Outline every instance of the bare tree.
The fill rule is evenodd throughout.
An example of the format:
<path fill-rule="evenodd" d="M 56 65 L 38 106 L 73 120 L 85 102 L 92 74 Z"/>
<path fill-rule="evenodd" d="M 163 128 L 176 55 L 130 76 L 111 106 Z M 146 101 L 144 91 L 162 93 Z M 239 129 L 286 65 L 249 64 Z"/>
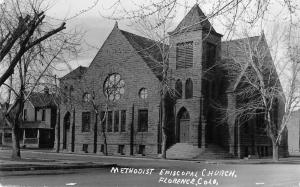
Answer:
<path fill-rule="evenodd" d="M 248 25 L 253 28 L 259 24 L 264 26 L 265 20 L 275 20 L 279 17 L 283 17 L 291 23 L 293 23 L 299 12 L 299 2 L 296 0 L 280 0 L 275 2 L 256 0 L 232 0 L 214 1 L 198 0 L 192 2 L 208 7 L 210 11 L 206 13 L 207 19 L 212 20 L 218 24 L 224 26 L 226 33 L 224 33 L 226 39 L 235 36 L 238 31 L 239 26 L 246 23 Z M 192 7 L 191 1 L 183 0 L 171 0 L 163 1 L 165 0 L 146 1 L 141 2 L 137 0 L 130 1 L 124 0 L 115 0 L 110 2 L 107 8 L 101 12 L 102 16 L 110 19 L 119 20 L 146 19 L 164 10 L 170 10 L 170 12 L 180 12 L 182 8 L 187 10 Z M 160 20 L 161 24 L 168 18 L 166 17 Z M 276 8 L 279 12 L 274 12 Z M 274 19 L 274 14 L 278 16 Z"/>
<path fill-rule="evenodd" d="M 100 135 L 104 136 L 103 137 L 104 150 L 104 154 L 107 155 L 107 139 L 105 129 L 106 131 L 105 127 L 106 123 L 105 122 L 107 117 L 108 109 L 108 99 L 109 95 L 106 96 L 106 99 L 104 103 L 104 115 L 100 115 L 101 105 L 101 103 L 97 102 L 96 94 L 97 90 L 94 88 L 94 83 L 92 84 L 93 86 L 91 87 L 85 87 L 81 89 L 81 90 L 83 97 L 83 104 L 86 103 L 87 103 L 91 106 L 93 111 L 95 114 L 95 119 L 93 129 L 94 142 L 93 140 L 94 145 L 93 152 L 96 153 L 97 151 L 97 146 L 98 142 L 97 137 Z M 81 81 L 82 86 L 86 86 L 86 78 L 83 78 Z M 100 123 L 100 129 L 98 129 L 98 122 L 101 122 Z"/>
<path fill-rule="evenodd" d="M 13 102 L 10 106 L 8 102 L 8 104 L 4 111 L 6 123 L 12 128 L 12 140 L 13 142 L 12 151 L 13 149 L 12 156 L 15 160 L 21 157 L 20 152 L 19 138 L 18 137 L 20 125 L 22 118 L 23 110 L 25 101 L 28 100 L 31 95 L 35 90 L 39 90 L 47 84 L 47 75 L 52 74 L 57 64 L 65 63 L 65 59 L 66 53 L 70 54 L 78 52 L 78 45 L 77 45 L 80 40 L 76 34 L 64 33 L 55 35 L 55 40 L 51 40 L 47 42 L 42 44 L 38 44 L 33 47 L 25 54 L 22 57 L 18 62 L 17 69 L 18 71 L 14 73 L 14 79 L 13 86 L 5 83 L 4 84 L 8 89 L 14 93 L 14 97 Z M 18 53 L 18 49 L 13 48 L 10 52 L 12 56 L 16 53 Z"/>
<path fill-rule="evenodd" d="M 25 53 L 26 53 L 35 46 L 41 43 L 46 40 L 52 36 L 65 29 L 65 22 L 63 22 L 58 26 L 53 28 L 47 25 L 46 17 L 44 9 L 45 9 L 43 1 L 39 0 L 27 0 L 22 2 L 15 0 L 10 0 L 0 5 L 0 11 L 1 16 L 0 23 L 0 31 L 1 29 L 0 41 L 1 45 L 0 50 L 0 65 L 2 65 L 5 61 L 9 60 L 8 66 L 1 76 L 0 79 L 0 86 L 2 86 L 7 79 L 14 73 L 14 69 Z M 9 53 L 13 48 L 16 52 L 14 53 Z"/>
<path fill-rule="evenodd" d="M 167 112 L 168 108 L 166 103 L 170 99 L 175 99 L 175 92 L 171 85 L 172 78 L 170 73 L 168 64 L 169 58 L 169 48 L 172 46 L 169 46 L 169 32 L 173 25 L 175 3 L 173 6 L 169 6 L 175 1 L 169 0 L 156 5 L 153 9 L 153 13 L 149 14 L 147 9 L 142 9 L 138 12 L 136 12 L 136 15 L 131 17 L 130 13 L 126 14 L 130 19 L 132 26 L 140 33 L 148 38 L 152 40 L 145 48 L 138 51 L 144 58 L 148 59 L 152 62 L 152 66 L 150 67 L 152 70 L 160 80 L 160 88 L 159 90 L 160 96 L 161 118 L 160 123 L 162 130 L 162 153 L 161 157 L 165 159 L 166 157 L 167 144 L 168 134 L 169 129 L 167 124 L 168 122 Z"/>
<path fill-rule="evenodd" d="M 279 76 L 273 62 L 269 47 L 263 33 L 260 37 L 249 37 L 246 32 L 246 37 L 247 38 L 230 42 L 227 47 L 228 50 L 226 63 L 222 63 L 221 67 L 224 68 L 230 81 L 234 83 L 230 87 L 236 98 L 236 108 L 227 109 L 227 116 L 232 115 L 236 116 L 237 121 L 242 124 L 250 119 L 262 117 L 262 124 L 256 124 L 259 125 L 263 125 L 263 131 L 265 132 L 272 142 L 273 148 L 273 160 L 278 162 L 279 156 L 279 148 L 285 135 L 287 122 L 290 117 L 291 113 L 299 103 L 299 94 L 297 88 L 299 72 L 299 61 L 297 53 L 300 47 L 295 43 L 292 46 L 289 42 L 286 52 L 286 59 L 282 65 Z M 285 89 L 282 88 L 279 77 L 281 74 L 287 74 L 290 76 L 287 80 Z"/>

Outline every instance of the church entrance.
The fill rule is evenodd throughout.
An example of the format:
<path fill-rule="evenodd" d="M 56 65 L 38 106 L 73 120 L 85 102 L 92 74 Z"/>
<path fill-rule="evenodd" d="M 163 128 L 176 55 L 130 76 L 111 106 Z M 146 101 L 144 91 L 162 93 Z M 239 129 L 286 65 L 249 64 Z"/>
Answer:
<path fill-rule="evenodd" d="M 70 128 L 70 112 L 67 112 L 64 117 L 63 130 L 63 149 L 67 149 L 67 132 Z"/>
<path fill-rule="evenodd" d="M 180 142 L 185 143 L 189 141 L 189 120 L 182 119 L 181 121 L 180 119 Z"/>
<path fill-rule="evenodd" d="M 177 115 L 177 133 L 177 142 L 184 143 L 188 143 L 189 141 L 190 121 L 190 117 L 188 112 L 185 108 L 181 108 Z"/>

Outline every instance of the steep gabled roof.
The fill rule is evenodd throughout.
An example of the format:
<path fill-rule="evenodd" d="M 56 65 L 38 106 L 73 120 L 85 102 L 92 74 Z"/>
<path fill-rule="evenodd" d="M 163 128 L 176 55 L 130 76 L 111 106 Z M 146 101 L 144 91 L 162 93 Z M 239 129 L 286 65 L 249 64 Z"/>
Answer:
<path fill-rule="evenodd" d="M 263 35 L 237 39 L 235 40 L 225 41 L 221 43 L 222 59 L 222 63 L 233 63 L 233 60 L 241 60 L 239 61 L 244 62 L 249 58 L 249 54 L 247 54 L 248 47 L 252 47 L 251 48 L 252 51 L 257 46 L 260 50 L 264 50 L 265 52 L 264 66 L 267 66 L 271 69 L 268 69 L 274 71 L 274 73 L 272 73 L 272 77 L 274 78 L 274 82 L 269 82 L 269 84 L 273 84 L 278 78 L 278 77 L 275 66 L 272 59 L 264 34 L 261 34 Z M 230 82 L 228 89 L 228 91 L 234 91 L 238 86 L 239 85 L 242 78 L 244 72 L 241 72 L 239 76 L 237 76 L 235 81 Z M 265 77 L 269 77 L 271 75 L 270 72 L 264 72 L 265 76 Z M 280 82 L 279 82 L 275 84 L 282 89 Z M 244 71 L 246 71 L 246 65 Z"/>
<path fill-rule="evenodd" d="M 75 79 L 79 78 L 79 80 L 86 71 L 87 71 L 87 67 L 80 66 L 78 67 L 74 70 L 64 76 L 60 78 L 61 80 L 70 79 Z"/>
<path fill-rule="evenodd" d="M 156 76 L 157 78 L 161 80 L 162 76 L 162 71 L 163 69 L 162 64 L 159 63 L 162 62 L 162 57 L 160 49 L 159 45 L 160 46 L 164 45 L 159 42 L 140 36 L 137 35 L 123 30 L 119 30 L 125 37 L 132 46 L 143 59 Z M 165 46 L 166 48 L 169 46 Z"/>
<path fill-rule="evenodd" d="M 236 53 L 237 52 L 235 48 L 240 47 L 242 45 L 249 43 L 252 45 L 256 45 L 260 40 L 262 36 L 254 36 L 252 37 L 243 38 L 232 40 L 226 41 L 222 41 L 221 45 L 222 51 L 222 57 L 233 55 L 233 54 L 238 55 L 238 54 L 233 53 L 233 51 L 234 49 Z"/>
<path fill-rule="evenodd" d="M 211 24 L 208 20 L 208 19 L 200 8 L 198 4 L 195 4 L 192 8 L 179 24 L 174 31 L 173 31 L 168 34 L 175 34 L 177 33 L 190 31 L 201 30 L 201 29 L 209 31 L 213 33 L 217 33 Z"/>

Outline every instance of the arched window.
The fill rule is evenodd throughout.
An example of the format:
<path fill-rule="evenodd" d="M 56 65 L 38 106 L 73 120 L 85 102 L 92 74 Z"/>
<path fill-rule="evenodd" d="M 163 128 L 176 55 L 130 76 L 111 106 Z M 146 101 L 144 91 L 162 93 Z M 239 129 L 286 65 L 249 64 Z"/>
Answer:
<path fill-rule="evenodd" d="M 189 78 L 186 80 L 185 89 L 185 98 L 188 99 L 193 97 L 193 84 L 191 78 Z"/>
<path fill-rule="evenodd" d="M 182 98 L 182 81 L 179 79 L 178 79 L 175 84 L 176 98 Z"/>
<path fill-rule="evenodd" d="M 139 92 L 139 97 L 142 99 L 146 99 L 148 96 L 148 90 L 145 88 L 141 88 Z"/>
<path fill-rule="evenodd" d="M 91 100 L 91 94 L 86 92 L 85 92 L 83 96 L 83 101 L 86 102 L 90 102 Z"/>

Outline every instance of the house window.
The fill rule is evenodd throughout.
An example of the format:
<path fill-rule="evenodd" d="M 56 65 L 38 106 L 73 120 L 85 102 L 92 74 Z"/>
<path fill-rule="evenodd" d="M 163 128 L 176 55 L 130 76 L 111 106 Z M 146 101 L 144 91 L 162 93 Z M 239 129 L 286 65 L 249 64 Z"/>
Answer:
<path fill-rule="evenodd" d="M 86 102 L 90 102 L 91 100 L 91 94 L 89 93 L 84 93 L 83 97 L 83 101 Z"/>
<path fill-rule="evenodd" d="M 145 154 L 145 145 L 139 145 L 138 155 L 139 154 L 140 154 L 144 156 Z"/>
<path fill-rule="evenodd" d="M 35 109 L 35 121 L 37 121 L 37 116 L 38 112 L 37 114 L 38 110 L 39 109 Z"/>
<path fill-rule="evenodd" d="M 193 65 L 193 43 L 191 40 L 190 42 L 178 43 L 176 47 L 176 69 L 180 69 L 191 68 Z"/>
<path fill-rule="evenodd" d="M 251 124 L 248 124 L 251 122 L 247 121 L 244 125 L 244 132 L 245 134 L 249 134 L 249 129 Z"/>
<path fill-rule="evenodd" d="M 29 120 L 27 118 L 27 109 L 24 109 L 24 114 L 23 112 L 24 118 L 23 116 L 24 121 L 25 121 Z"/>
<path fill-rule="evenodd" d="M 138 132 L 147 132 L 148 130 L 148 110 L 139 110 L 138 117 Z"/>
<path fill-rule="evenodd" d="M 42 110 L 42 121 L 45 121 L 45 110 Z"/>
<path fill-rule="evenodd" d="M 121 113 L 121 132 L 125 132 L 126 128 L 126 110 L 122 110 Z"/>
<path fill-rule="evenodd" d="M 100 152 L 104 153 L 104 144 L 101 144 L 100 151 Z"/>
<path fill-rule="evenodd" d="M 100 114 L 100 122 L 102 122 L 101 125 L 102 131 L 105 132 L 106 128 L 106 124 L 105 111 L 102 111 Z"/>
<path fill-rule="evenodd" d="M 26 137 L 24 138 L 37 138 L 37 129 L 26 129 L 25 131 L 25 135 Z"/>
<path fill-rule="evenodd" d="M 12 134 L 10 133 L 4 133 L 4 138 L 12 138 Z"/>
<path fill-rule="evenodd" d="M 148 92 L 146 88 L 141 88 L 139 92 L 139 97 L 142 99 L 146 99 L 148 96 Z"/>
<path fill-rule="evenodd" d="M 109 111 L 107 114 L 107 132 L 112 132 L 112 111 Z"/>
<path fill-rule="evenodd" d="M 114 111 L 114 132 L 118 132 L 119 130 L 119 111 Z"/>
<path fill-rule="evenodd" d="M 188 78 L 186 81 L 185 88 L 185 98 L 188 99 L 193 97 L 193 83 L 191 79 L 192 78 Z"/>
<path fill-rule="evenodd" d="M 89 132 L 90 130 L 90 119 L 91 113 L 89 112 L 82 112 L 82 132 Z"/>
<path fill-rule="evenodd" d="M 262 135 L 266 134 L 266 131 L 265 130 L 266 126 L 264 118 L 264 114 L 263 110 L 259 110 L 255 113 L 257 113 L 256 116 L 256 124 L 257 130 L 256 128 L 257 133 Z"/>
<path fill-rule="evenodd" d="M 124 80 L 122 80 L 120 75 L 116 73 L 109 75 L 106 79 L 104 83 L 103 90 L 106 97 L 111 101 L 115 101 L 120 99 L 121 95 L 123 95 L 125 91 L 125 84 Z"/>
<path fill-rule="evenodd" d="M 83 144 L 82 149 L 82 150 L 84 153 L 88 153 L 88 144 Z"/>
<path fill-rule="evenodd" d="M 268 146 L 267 148 L 267 146 L 263 147 L 265 148 L 265 156 L 269 156 Z"/>
<path fill-rule="evenodd" d="M 124 149 L 125 145 L 118 145 L 118 153 L 122 155 L 124 155 Z"/>
<path fill-rule="evenodd" d="M 182 81 L 179 79 L 178 79 L 175 84 L 175 89 L 176 93 L 174 94 L 176 94 L 176 98 L 177 98 L 181 99 L 182 97 Z"/>

